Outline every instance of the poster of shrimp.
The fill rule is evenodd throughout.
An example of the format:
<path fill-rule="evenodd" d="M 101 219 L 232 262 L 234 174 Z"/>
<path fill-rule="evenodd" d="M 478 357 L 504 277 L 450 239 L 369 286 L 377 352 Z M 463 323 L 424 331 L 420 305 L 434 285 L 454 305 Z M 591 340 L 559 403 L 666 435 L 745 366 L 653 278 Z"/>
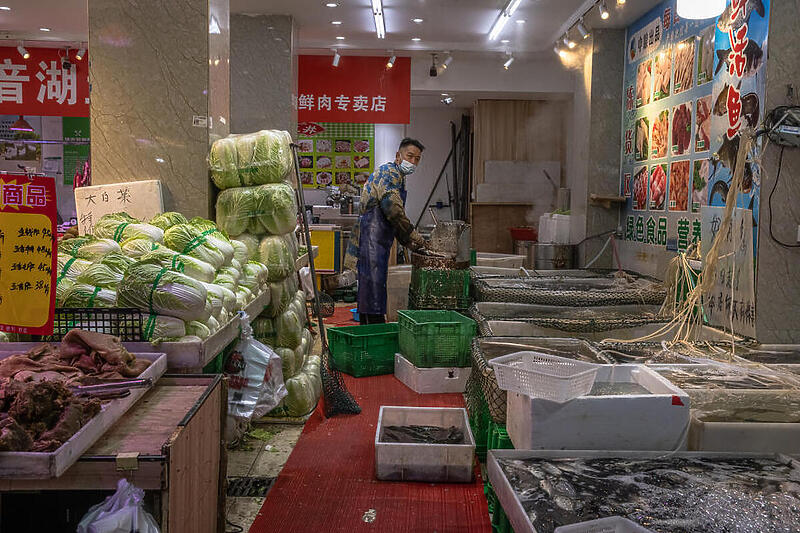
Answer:
<path fill-rule="evenodd" d="M 625 240 L 661 247 L 641 238 L 636 230 L 639 218 L 656 218 L 660 228 L 667 227 L 666 248 L 684 251 L 700 238 L 700 212 L 703 206 L 725 206 L 737 160 L 740 138 L 747 129 L 757 130 L 763 121 L 770 0 L 729 0 L 723 13 L 717 19 L 687 20 L 677 17 L 676 0 L 666 0 L 628 28 L 626 36 L 620 192 L 628 198 L 625 213 Z M 737 198 L 737 206 L 752 211 L 755 247 L 760 193 L 762 140 L 751 147 L 744 165 L 743 183 Z M 657 170 L 646 183 L 647 191 L 625 184 L 625 176 L 635 176 L 643 166 Z"/>

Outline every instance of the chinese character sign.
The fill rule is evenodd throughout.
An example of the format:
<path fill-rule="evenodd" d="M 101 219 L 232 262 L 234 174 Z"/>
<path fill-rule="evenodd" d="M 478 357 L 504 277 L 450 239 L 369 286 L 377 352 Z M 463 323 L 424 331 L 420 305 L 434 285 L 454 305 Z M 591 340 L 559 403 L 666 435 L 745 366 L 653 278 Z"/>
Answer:
<path fill-rule="evenodd" d="M 338 67 L 333 67 L 330 56 L 320 56 L 300 55 L 298 67 L 298 94 L 297 98 L 298 120 L 302 122 L 363 123 L 379 124 L 383 123 L 408 124 L 410 120 L 410 58 L 397 58 L 393 68 L 387 68 L 387 57 L 342 56 Z"/>
<path fill-rule="evenodd" d="M 734 333 L 755 338 L 755 310 L 753 256 L 753 221 L 750 209 L 737 208 L 733 211 L 730 229 L 720 234 L 725 208 L 706 206 L 702 208 L 702 218 L 700 231 L 702 238 L 702 255 L 706 261 L 707 254 L 718 234 L 722 240 L 719 250 L 719 258 L 714 272 L 704 272 L 706 276 L 714 276 L 713 290 L 703 298 L 703 310 L 710 324 L 728 329 L 732 328 Z"/>
<path fill-rule="evenodd" d="M 55 231 L 57 219 L 55 185 L 52 178 L 9 175 L 0 175 L 0 330 L 29 334 L 52 334 L 54 310 L 57 260 Z"/>
<path fill-rule="evenodd" d="M 76 116 L 89 116 L 88 54 L 79 61 L 75 57 L 76 51 L 70 51 L 69 60 L 69 68 L 65 68 L 66 50 L 57 48 L 28 48 L 31 57 L 24 59 L 14 47 L 0 47 L 0 114 L 7 115 Z"/>
<path fill-rule="evenodd" d="M 298 124 L 298 134 L 300 181 L 306 187 L 337 185 L 360 185 L 365 183 L 375 166 L 374 156 L 375 124 L 313 123 L 303 122 Z"/>
<path fill-rule="evenodd" d="M 161 183 L 158 179 L 128 182 L 82 187 L 74 189 L 79 233 L 83 235 L 93 233 L 94 224 L 104 215 L 121 212 L 125 212 L 141 220 L 147 220 L 163 212 L 163 201 Z"/>

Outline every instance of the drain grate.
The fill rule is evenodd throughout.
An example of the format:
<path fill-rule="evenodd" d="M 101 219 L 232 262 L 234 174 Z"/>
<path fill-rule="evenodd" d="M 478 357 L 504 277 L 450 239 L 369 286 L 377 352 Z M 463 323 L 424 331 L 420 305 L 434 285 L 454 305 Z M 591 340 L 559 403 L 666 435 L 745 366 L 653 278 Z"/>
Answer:
<path fill-rule="evenodd" d="M 276 477 L 234 477 L 228 479 L 227 497 L 264 497 L 275 482 Z"/>

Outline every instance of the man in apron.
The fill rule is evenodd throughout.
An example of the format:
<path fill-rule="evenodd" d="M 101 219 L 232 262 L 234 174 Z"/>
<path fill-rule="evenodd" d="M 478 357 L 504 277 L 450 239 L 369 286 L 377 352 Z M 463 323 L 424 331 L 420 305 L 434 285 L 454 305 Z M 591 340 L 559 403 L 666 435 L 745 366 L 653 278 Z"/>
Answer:
<path fill-rule="evenodd" d="M 416 139 L 404 138 L 401 142 L 394 162 L 384 164 L 373 173 L 363 187 L 360 203 L 360 222 L 354 226 L 347 252 L 345 268 L 358 270 L 358 311 L 361 325 L 385 322 L 389 254 L 395 237 L 402 244 L 416 251 L 424 249 L 426 245 L 425 239 L 415 230 L 404 210 L 406 198 L 405 177 L 413 173 L 420 161 L 424 146 Z"/>

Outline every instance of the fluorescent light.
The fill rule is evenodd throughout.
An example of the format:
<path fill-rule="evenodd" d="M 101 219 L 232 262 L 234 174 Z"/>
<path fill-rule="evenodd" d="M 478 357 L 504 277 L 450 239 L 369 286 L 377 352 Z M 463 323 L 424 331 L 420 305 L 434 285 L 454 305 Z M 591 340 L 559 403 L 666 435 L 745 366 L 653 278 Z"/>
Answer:
<path fill-rule="evenodd" d="M 50 32 L 51 30 L 50 28 L 42 27 L 38 29 L 40 29 L 40 31 L 45 32 Z"/>
<path fill-rule="evenodd" d="M 14 131 L 33 132 L 34 128 L 24 119 L 22 115 L 20 115 L 18 120 L 13 123 L 9 128 L 9 130 Z"/>
<path fill-rule="evenodd" d="M 417 24 L 421 24 L 424 20 L 425 19 L 419 18 L 415 18 L 411 21 Z"/>
<path fill-rule="evenodd" d="M 0 10 L 5 11 L 10 11 L 11 9 L 10 7 L 4 6 L 0 6 Z"/>
<path fill-rule="evenodd" d="M 417 42 L 421 41 L 421 38 L 417 37 L 413 37 L 411 40 L 415 42 Z"/>
<path fill-rule="evenodd" d="M 82 49 L 79 49 L 75 56 L 78 61 L 82 60 L 85 55 L 86 51 L 86 49 L 84 48 L 80 48 Z"/>
<path fill-rule="evenodd" d="M 584 40 L 588 38 L 590 34 L 583 23 L 583 19 L 580 19 L 577 23 L 576 27 L 581 36 Z"/>
<path fill-rule="evenodd" d="M 610 14 L 605 3 L 605 0 L 598 5 L 598 9 L 600 13 L 601 19 L 606 20 L 609 18 Z"/>
<path fill-rule="evenodd" d="M 506 44 L 510 42 L 510 40 L 508 39 L 504 39 L 500 41 L 502 44 Z"/>
<path fill-rule="evenodd" d="M 342 21 L 332 21 L 331 24 L 336 25 L 341 25 L 342 23 Z"/>
<path fill-rule="evenodd" d="M 336 39 L 339 40 L 345 40 L 345 37 L 343 36 L 337 36 Z"/>
<path fill-rule="evenodd" d="M 726 6 L 726 0 L 705 0 L 701 1 L 693 0 L 678 0 L 677 5 L 677 13 L 679 17 L 687 19 L 706 19 L 716 17 L 722 14 Z"/>
<path fill-rule="evenodd" d="M 504 69 L 509 70 L 509 69 L 511 65 L 514 61 L 514 57 L 512 56 L 510 56 L 505 62 L 503 65 Z"/>
<path fill-rule="evenodd" d="M 29 53 L 21 44 L 17 46 L 17 50 L 20 55 L 25 59 L 29 59 L 30 55 Z"/>
<path fill-rule="evenodd" d="M 392 55 L 387 63 L 387 68 L 393 68 L 394 65 L 396 60 L 396 56 L 394 55 Z"/>
<path fill-rule="evenodd" d="M 509 0 L 505 7 L 501 11 L 492 28 L 489 34 L 489 40 L 495 40 L 499 35 L 506 24 L 510 19 L 521 3 L 521 0 Z"/>
<path fill-rule="evenodd" d="M 337 50 L 334 50 L 334 54 L 332 62 L 333 67 L 338 67 L 340 60 L 341 57 Z"/>
<path fill-rule="evenodd" d="M 569 34 L 565 34 L 563 38 L 563 42 L 569 49 L 573 49 L 577 46 L 576 45 L 575 41 L 571 40 L 568 35 Z"/>
<path fill-rule="evenodd" d="M 525 24 L 526 22 L 527 21 L 523 19 L 519 19 L 515 21 L 518 24 Z"/>
<path fill-rule="evenodd" d="M 376 29 L 377 37 L 380 39 L 384 39 L 386 35 L 385 26 L 383 11 L 382 0 L 372 0 L 372 8 L 375 25 Z"/>
<path fill-rule="evenodd" d="M 337 7 L 338 5 L 337 3 L 331 2 L 330 3 L 326 3 L 326 7 L 333 8 Z"/>

